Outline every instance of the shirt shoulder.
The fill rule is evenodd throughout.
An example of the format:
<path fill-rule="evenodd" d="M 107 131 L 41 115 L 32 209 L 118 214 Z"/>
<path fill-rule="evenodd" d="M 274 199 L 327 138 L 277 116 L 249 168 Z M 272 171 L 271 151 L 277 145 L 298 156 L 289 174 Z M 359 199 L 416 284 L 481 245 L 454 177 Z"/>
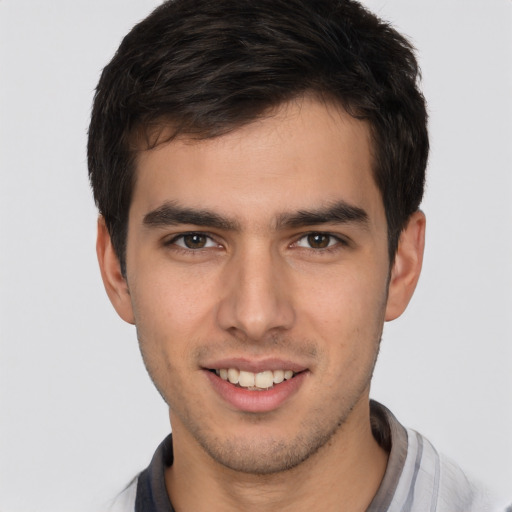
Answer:
<path fill-rule="evenodd" d="M 135 477 L 130 483 L 124 490 L 117 495 L 111 503 L 106 512 L 135 512 L 135 502 L 136 498 L 138 481 L 138 477 Z"/>
<path fill-rule="evenodd" d="M 402 512 L 412 510 L 419 512 L 495 512 L 503 510 L 484 486 L 467 475 L 457 464 L 447 457 L 439 453 L 428 439 L 412 429 L 406 429 L 408 444 L 407 454 L 401 476 L 397 486 L 394 498 L 387 512 Z"/>
<path fill-rule="evenodd" d="M 173 460 L 172 440 L 172 436 L 170 433 L 159 446 L 154 454 L 149 466 L 144 470 L 115 498 L 107 512 L 174 512 L 167 493 L 164 474 L 166 468 L 172 464 Z"/>
<path fill-rule="evenodd" d="M 389 452 L 388 466 L 380 487 L 367 512 L 504 512 L 505 508 L 483 485 L 470 478 L 455 462 L 438 452 L 429 440 L 414 430 L 403 427 L 392 413 L 385 406 L 373 401 L 370 404 L 373 435 L 379 444 Z"/>

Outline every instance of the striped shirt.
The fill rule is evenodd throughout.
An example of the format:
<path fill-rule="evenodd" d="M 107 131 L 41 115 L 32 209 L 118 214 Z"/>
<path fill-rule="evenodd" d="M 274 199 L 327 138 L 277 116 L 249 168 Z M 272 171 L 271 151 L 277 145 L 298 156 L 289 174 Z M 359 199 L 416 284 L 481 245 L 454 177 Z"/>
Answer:
<path fill-rule="evenodd" d="M 413 430 L 404 428 L 388 409 L 372 400 L 371 404 L 371 415 L 372 429 L 374 436 L 381 446 L 390 453 L 386 472 L 379 488 L 366 512 L 505 512 L 505 508 L 497 505 L 483 487 L 470 480 L 462 470 L 453 462 L 439 453 L 425 437 Z M 171 502 L 166 489 L 164 476 L 165 468 L 173 463 L 172 437 L 170 434 L 157 449 L 149 466 L 119 495 L 110 509 L 111 512 L 174 512 Z"/>

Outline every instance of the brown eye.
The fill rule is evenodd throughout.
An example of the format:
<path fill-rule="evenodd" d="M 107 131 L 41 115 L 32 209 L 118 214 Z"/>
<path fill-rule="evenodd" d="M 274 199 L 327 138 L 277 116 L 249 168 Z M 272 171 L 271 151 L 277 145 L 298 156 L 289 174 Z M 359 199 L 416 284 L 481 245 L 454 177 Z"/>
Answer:
<path fill-rule="evenodd" d="M 211 237 L 206 234 L 198 232 L 191 232 L 182 234 L 175 237 L 170 241 L 169 241 L 167 245 L 172 245 L 177 246 L 183 249 L 193 250 L 197 250 L 217 247 L 218 245 Z"/>
<path fill-rule="evenodd" d="M 307 239 L 308 245 L 312 248 L 317 249 L 321 249 L 326 248 L 330 245 L 331 241 L 331 236 L 326 234 L 320 233 L 312 233 L 307 235 Z"/>
<path fill-rule="evenodd" d="M 183 244 L 186 248 L 191 249 L 199 249 L 204 248 L 207 244 L 208 238 L 204 235 L 197 233 L 193 233 L 191 234 L 183 235 L 182 240 L 183 238 Z"/>

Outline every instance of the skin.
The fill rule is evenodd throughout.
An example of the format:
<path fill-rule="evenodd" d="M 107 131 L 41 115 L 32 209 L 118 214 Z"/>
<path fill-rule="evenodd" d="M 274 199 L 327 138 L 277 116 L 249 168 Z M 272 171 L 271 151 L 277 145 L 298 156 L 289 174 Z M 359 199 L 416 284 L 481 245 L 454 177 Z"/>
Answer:
<path fill-rule="evenodd" d="M 421 212 L 414 213 L 402 234 L 396 258 L 390 270 L 387 249 L 387 227 L 382 199 L 373 179 L 369 128 L 337 107 L 307 97 L 281 106 L 271 115 L 220 137 L 199 141 L 181 138 L 140 154 L 128 228 L 126 280 L 122 275 L 102 218 L 99 222 L 97 251 L 107 292 L 121 318 L 136 325 L 140 346 L 148 372 L 170 408 L 175 460 L 166 473 L 166 483 L 176 510 L 260 510 L 263 505 L 285 510 L 365 510 L 376 492 L 384 474 L 388 455 L 378 446 L 371 433 L 369 415 L 369 388 L 384 322 L 400 316 L 411 297 L 420 274 L 426 220 Z M 256 364 L 271 358 L 294 363 L 305 369 L 297 390 L 271 411 L 249 412 L 236 408 L 217 392 L 206 370 L 214 361 L 236 358 Z M 302 211 L 323 211 L 340 202 L 364 213 L 364 219 L 293 224 L 282 222 Z M 223 219 L 223 224 L 153 222 L 163 205 L 169 204 L 195 212 L 206 210 Z"/>

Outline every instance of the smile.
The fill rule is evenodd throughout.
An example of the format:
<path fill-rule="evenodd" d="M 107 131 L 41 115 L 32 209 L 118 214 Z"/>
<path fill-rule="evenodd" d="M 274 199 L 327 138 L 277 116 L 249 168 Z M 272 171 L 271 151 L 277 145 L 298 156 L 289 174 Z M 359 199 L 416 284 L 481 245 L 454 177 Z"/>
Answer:
<path fill-rule="evenodd" d="M 227 381 L 236 386 L 253 391 L 259 391 L 271 389 L 273 388 L 274 384 L 279 384 L 294 377 L 295 373 L 291 370 L 269 370 L 256 373 L 248 371 L 240 370 L 236 368 L 223 368 L 215 370 L 216 374 L 225 381 Z"/>
<path fill-rule="evenodd" d="M 308 368 L 293 362 L 276 359 L 255 362 L 241 359 L 237 361 L 234 359 L 218 361 L 202 368 L 212 388 L 223 401 L 228 404 L 231 410 L 253 413 L 267 413 L 283 407 L 303 386 L 307 382 L 310 372 Z"/>

